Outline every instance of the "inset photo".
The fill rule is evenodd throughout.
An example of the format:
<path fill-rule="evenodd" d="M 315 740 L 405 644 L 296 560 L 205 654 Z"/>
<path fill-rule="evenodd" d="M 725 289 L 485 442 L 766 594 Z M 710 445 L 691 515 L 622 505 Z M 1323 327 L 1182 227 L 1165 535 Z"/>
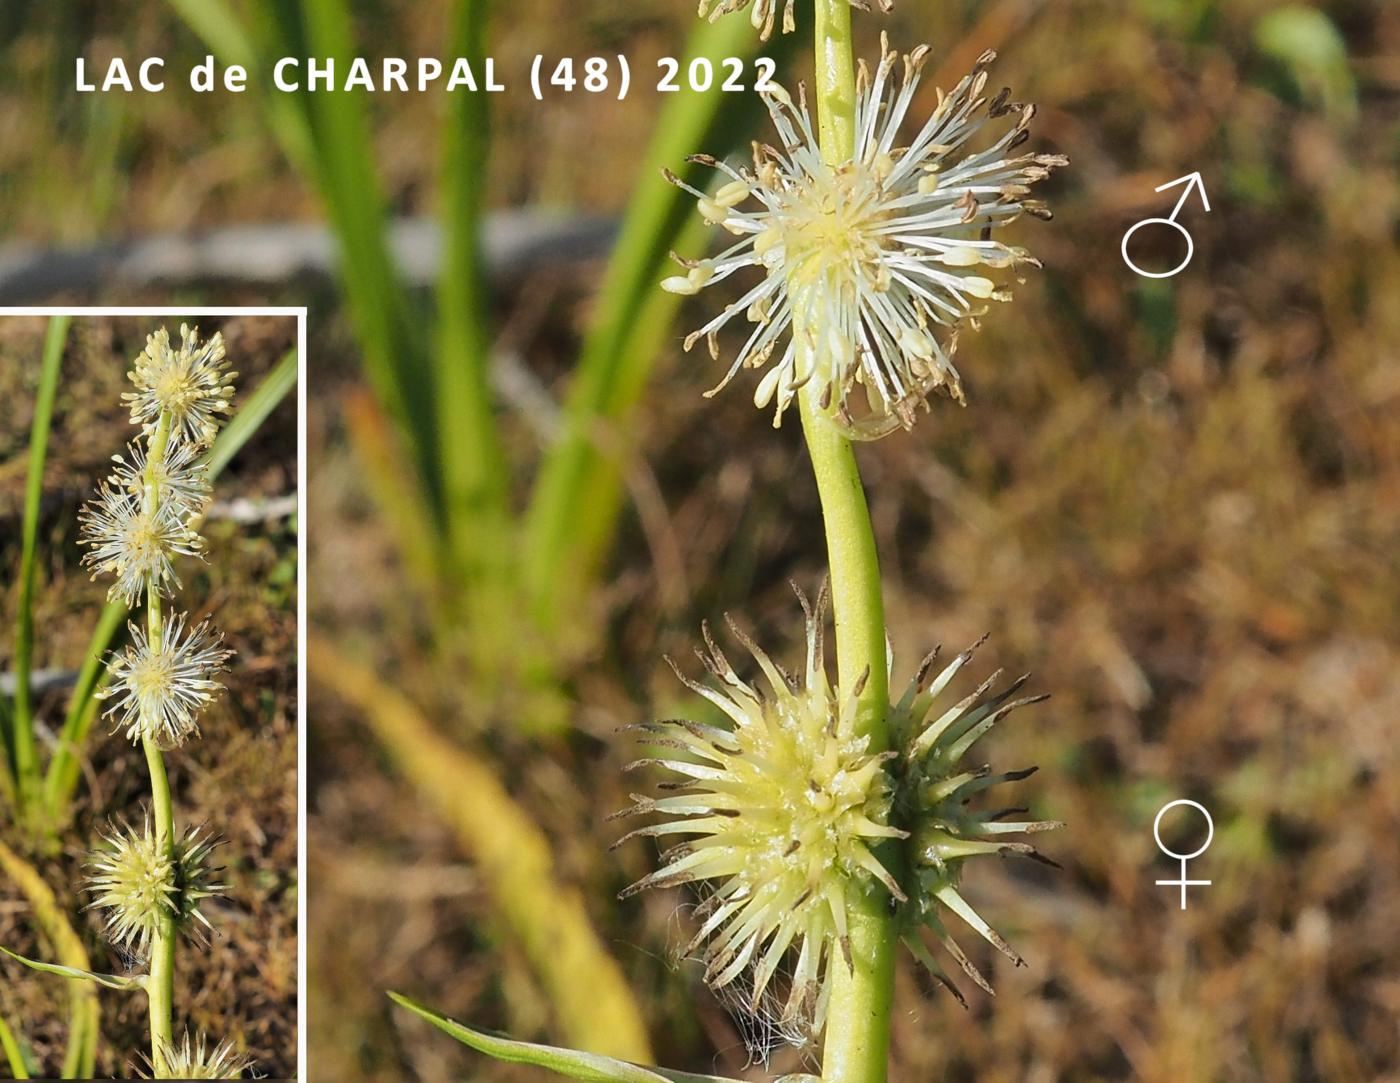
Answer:
<path fill-rule="evenodd" d="M 287 1078 L 298 1072 L 301 718 L 299 687 L 303 422 L 299 391 L 305 309 L 0 310 L 0 1077 Z"/>

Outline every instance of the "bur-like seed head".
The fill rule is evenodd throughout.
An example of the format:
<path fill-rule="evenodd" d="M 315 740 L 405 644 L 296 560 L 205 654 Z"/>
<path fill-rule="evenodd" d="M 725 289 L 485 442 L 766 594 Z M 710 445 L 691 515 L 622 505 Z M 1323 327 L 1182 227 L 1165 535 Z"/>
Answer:
<path fill-rule="evenodd" d="M 186 1031 L 179 1042 L 166 1044 L 161 1049 L 165 1078 L 192 1080 L 223 1080 L 240 1079 L 255 1065 L 252 1059 L 240 1053 L 234 1043 L 226 1039 L 209 1049 L 205 1035 L 201 1032 L 193 1041 Z"/>
<path fill-rule="evenodd" d="M 1013 818 L 1025 808 L 981 808 L 974 798 L 994 787 L 1028 777 L 1036 768 L 994 775 L 990 766 L 968 764 L 967 753 L 993 726 L 1016 709 L 1045 700 L 1046 695 L 1018 695 L 1029 676 L 1020 677 L 998 692 L 993 690 L 1003 673 L 999 670 L 962 699 L 955 700 L 947 690 L 960 670 L 971 660 L 980 641 L 940 669 L 936 665 L 938 650 L 928 655 L 891 714 L 892 741 L 902 751 L 893 768 L 897 777 L 895 818 L 912 832 L 906 848 L 911 903 L 903 909 L 905 944 L 960 1001 L 964 1000 L 931 956 L 919 932 L 928 928 L 975 983 L 990 993 L 992 988 L 949 933 L 944 918 L 953 913 L 1018 966 L 1025 962 L 957 891 L 968 860 L 991 855 L 1020 854 L 1054 865 L 1027 843 L 1008 839 L 1009 835 L 1034 833 L 1064 826 L 1059 821 L 1021 821 Z"/>
<path fill-rule="evenodd" d="M 127 954 L 143 959 L 149 956 L 151 944 L 165 918 L 173 917 L 178 928 L 196 940 L 203 940 L 203 930 L 211 928 L 199 908 L 200 902 L 223 890 L 224 885 L 214 882 L 215 871 L 207 861 L 216 843 L 205 836 L 201 828 L 192 828 L 170 849 L 158 839 L 148 814 L 140 829 L 117 823 L 102 833 L 101 845 L 89 856 L 87 890 L 95 896 L 90 906 L 106 910 L 104 930 L 109 940 Z"/>
<path fill-rule="evenodd" d="M 779 0 L 752 0 L 751 23 L 759 32 L 760 40 L 768 40 L 775 26 Z M 699 0 L 698 15 L 713 22 L 726 15 L 750 7 L 751 0 Z M 796 26 L 794 14 L 795 0 L 785 0 L 783 9 L 782 30 L 783 34 L 792 33 Z M 868 0 L 847 0 L 851 7 L 864 11 L 870 11 Z M 887 13 L 893 9 L 893 0 L 875 0 L 881 11 Z"/>
<path fill-rule="evenodd" d="M 198 716 L 223 687 L 213 678 L 226 669 L 233 652 L 222 647 L 222 636 L 205 621 L 187 631 L 185 614 L 175 614 L 163 624 L 159 637 L 153 641 L 144 628 L 128 624 L 132 642 L 111 656 L 108 665 L 112 683 L 98 695 L 111 701 L 106 712 L 133 742 L 149 736 L 161 749 L 173 749 L 198 732 Z"/>
<path fill-rule="evenodd" d="M 176 504 L 158 506 L 152 512 L 141 495 L 119 485 L 103 482 L 96 498 L 86 503 L 80 513 L 80 543 L 88 548 L 82 563 L 91 568 L 94 579 L 100 574 L 110 574 L 115 578 L 108 595 L 113 599 L 120 598 L 129 606 L 133 606 L 149 581 L 161 597 L 180 585 L 172 561 L 176 555 L 202 556 L 203 540 L 186 526 L 185 518 Z"/>
<path fill-rule="evenodd" d="M 728 179 L 714 193 L 701 192 L 668 173 L 667 177 L 695 197 L 704 219 L 731 234 L 731 244 L 713 258 L 679 261 L 686 271 L 661 283 L 670 293 L 694 294 L 750 267 L 763 275 L 741 297 L 685 339 L 688 350 L 703 337 L 718 360 L 718 330 L 740 317 L 751 327 L 715 394 L 742 368 L 764 369 L 754 397 L 760 408 L 775 404 L 775 426 L 800 389 L 807 385 L 831 420 L 850 438 L 873 439 L 910 425 L 935 390 L 963 401 L 962 382 L 952 360 L 961 328 L 975 326 L 991 302 L 1010 300 L 1004 276 L 1040 264 L 1025 251 L 992 239 L 996 231 L 1024 214 L 1048 219 L 1044 204 L 1028 197 L 1032 186 L 1067 161 L 1058 155 L 1017 152 L 1028 138 L 1034 107 L 1010 101 L 1007 91 L 987 96 L 988 51 L 907 142 L 898 141 L 928 55 L 926 46 L 902 57 L 886 46 L 873 78 L 862 63 L 858 79 L 855 154 L 836 166 L 825 162 L 806 102 L 778 88 L 764 95 L 780 145 L 755 144 L 752 167 L 737 168 L 704 155 L 691 159 L 719 170 Z M 981 150 L 969 149 L 974 136 L 1006 119 L 1006 129 Z"/>
<path fill-rule="evenodd" d="M 128 446 L 125 456 L 113 455 L 114 469 L 108 480 L 110 486 L 129 495 L 138 502 L 144 498 L 150 473 L 150 481 L 154 483 L 157 505 L 169 508 L 174 518 L 187 523 L 191 517 L 203 511 L 209 500 L 210 486 L 207 470 L 202 458 L 204 449 L 190 442 L 167 448 L 165 455 L 151 467 L 146 448 L 137 441 Z"/>
<path fill-rule="evenodd" d="M 806 618 L 807 657 L 801 678 L 792 678 L 736 628 L 764 679 L 759 683 L 742 680 L 705 630 L 706 684 L 680 678 L 727 716 L 727 727 L 675 720 L 638 726 L 646 743 L 664 751 L 630 766 L 659 766 L 678 776 L 658 798 L 635 794 L 627 813 L 651 816 L 653 822 L 624 836 L 616 845 L 639 836 L 683 840 L 663 850 L 661 867 L 623 892 L 696 883 L 703 899 L 695 917 L 700 925 L 685 953 L 699 952 L 710 987 L 790 1041 L 806 1041 L 825 1023 L 832 968 L 849 965 L 847 933 L 850 902 L 866 892 L 880 892 L 897 911 L 899 936 L 915 956 L 962 1001 L 923 941 L 929 929 L 976 984 L 990 992 L 991 986 L 948 932 L 947 917 L 954 914 L 1020 966 L 1022 960 L 959 893 L 964 866 L 973 858 L 1014 853 L 1046 861 L 1028 844 L 1007 836 L 1058 828 L 1059 822 L 1008 819 L 1023 809 L 982 809 L 976 797 L 995 786 L 1027 777 L 1034 769 L 1003 774 L 965 762 L 970 750 L 1000 719 L 1045 696 L 1019 696 L 1025 676 L 994 692 L 1000 671 L 957 701 L 948 689 L 974 655 L 975 646 L 938 669 L 936 649 L 925 660 L 888 716 L 891 752 L 873 755 L 855 727 L 855 707 L 865 679 L 849 690 L 832 686 L 823 661 L 824 591 L 813 609 L 799 591 Z M 881 845 L 902 850 L 898 882 L 879 857 Z M 791 985 L 780 998 L 771 987 L 779 973 L 790 974 Z"/>
<path fill-rule="evenodd" d="M 221 333 L 201 342 L 197 332 L 181 324 L 179 348 L 172 345 L 168 331 L 163 327 L 148 336 L 146 348 L 136 359 L 128 377 L 136 390 L 123 394 L 123 400 L 128 404 L 132 422 L 152 431 L 164 411 L 171 416 L 170 441 L 174 446 L 186 441 L 200 446 L 210 444 L 230 406 L 236 372 L 229 372 Z"/>
<path fill-rule="evenodd" d="M 680 678 L 728 717 L 727 729 L 683 720 L 641 725 L 649 744 L 668 750 L 631 766 L 657 765 L 680 777 L 666 787 L 675 792 L 658 798 L 635 795 L 629 813 L 660 817 L 658 821 L 627 834 L 619 843 L 638 836 L 686 839 L 664 850 L 662 867 L 623 892 L 703 882 L 703 902 L 696 917 L 702 924 L 686 952 L 700 951 L 708 984 L 720 991 L 745 974 L 751 1008 L 757 1011 L 786 954 L 797 955 L 781 1018 L 819 1028 L 825 1013 L 830 968 L 848 965 L 848 910 L 853 900 L 881 884 L 898 897 L 903 893 L 871 849 L 882 840 L 905 836 L 889 824 L 891 797 L 884 756 L 868 753 L 868 739 L 855 732 L 856 689 L 835 689 L 828 679 L 822 653 L 824 594 L 815 611 L 806 604 L 807 659 L 801 677 L 789 676 L 731 622 L 733 633 L 752 655 L 763 680 L 742 680 L 705 630 L 705 650 L 698 653 L 710 676 L 709 684 Z"/>

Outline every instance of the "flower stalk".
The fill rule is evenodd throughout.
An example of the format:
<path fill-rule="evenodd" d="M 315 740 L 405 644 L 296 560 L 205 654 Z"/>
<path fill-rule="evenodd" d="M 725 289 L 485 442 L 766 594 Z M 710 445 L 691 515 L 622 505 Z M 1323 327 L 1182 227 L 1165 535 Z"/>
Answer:
<path fill-rule="evenodd" d="M 147 987 L 152 1069 L 158 1077 L 166 1073 L 166 1052 L 173 1044 L 173 996 L 176 926 L 176 913 L 167 909 L 162 913 L 152 946 Z M 173 863 L 177 857 L 170 786 L 162 752 L 154 736 L 148 731 L 141 738 L 151 783 L 153 820 L 157 846 L 164 850 Z M 159 513 L 160 489 L 157 476 L 164 464 L 172 423 L 171 410 L 162 409 L 148 447 L 143 498 L 151 516 Z M 146 618 L 148 642 L 153 648 L 160 643 L 163 631 L 160 586 L 153 576 L 148 576 L 146 586 Z"/>
<path fill-rule="evenodd" d="M 873 753 L 887 749 L 888 675 L 883 601 L 878 556 L 864 490 L 851 442 L 830 422 L 820 400 L 822 381 L 811 379 L 798 395 L 802 424 L 821 503 L 826 538 L 836 641 L 838 684 L 851 689 L 867 674 L 857 704 L 857 731 L 869 736 Z M 850 966 L 834 966 L 823 1052 L 823 1078 L 831 1083 L 883 1083 L 886 1077 L 897 936 L 886 890 L 872 881 L 850 901 Z M 826 163 L 836 164 L 853 157 L 855 147 L 855 80 L 851 36 L 851 9 L 846 0 L 816 0 L 815 45 L 817 104 L 821 150 Z M 810 355 L 799 371 L 811 371 L 823 362 L 816 344 L 826 338 L 807 325 L 809 315 L 798 302 L 794 306 L 794 340 Z M 886 846 L 881 859 L 897 879 L 901 876 L 897 846 Z"/>

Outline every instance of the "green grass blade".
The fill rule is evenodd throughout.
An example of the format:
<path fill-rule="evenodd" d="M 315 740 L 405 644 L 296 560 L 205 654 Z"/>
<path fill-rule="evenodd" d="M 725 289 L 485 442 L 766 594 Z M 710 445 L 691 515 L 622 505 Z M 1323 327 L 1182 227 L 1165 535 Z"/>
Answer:
<path fill-rule="evenodd" d="M 502 559 L 509 550 L 504 534 L 508 519 L 508 472 L 494 413 L 489 374 L 490 335 L 487 328 L 487 297 L 480 250 L 480 229 L 489 141 L 488 94 L 453 94 L 443 123 L 439 188 L 439 214 L 443 232 L 443 260 L 437 285 L 438 341 L 434 359 L 439 457 L 443 472 L 445 517 L 454 560 L 470 586 L 499 578 Z M 451 5 L 447 55 L 467 58 L 476 70 L 481 70 L 489 0 L 457 0 Z"/>
<path fill-rule="evenodd" d="M 249 82 L 259 99 L 270 129 L 294 168 L 309 174 L 313 158 L 310 133 L 306 119 L 287 96 L 271 87 L 269 71 L 260 70 L 258 51 L 248 27 L 224 0 L 166 0 L 169 6 L 216 57 L 225 68 L 236 63 L 249 72 Z"/>
<path fill-rule="evenodd" d="M 68 706 L 57 747 L 44 779 L 44 803 L 47 824 L 54 827 L 62 823 L 80 776 L 80 755 L 97 714 L 98 704 L 95 696 L 107 673 L 102 661 L 129 612 L 123 599 L 110 600 L 104 605 L 90 639 Z"/>
<path fill-rule="evenodd" d="M 544 1068 L 566 1077 L 591 1083 L 733 1083 L 721 1077 L 691 1074 L 658 1068 L 648 1068 L 610 1057 L 564 1048 L 509 1039 L 465 1026 L 421 1006 L 393 991 L 387 994 L 394 1002 L 468 1046 L 499 1060 L 514 1063 L 522 1063 Z"/>
<path fill-rule="evenodd" d="M 107 988 L 121 990 L 142 988 L 145 984 L 145 975 L 120 976 L 96 973 L 85 969 L 31 959 L 0 946 L 0 952 L 33 970 L 82 981 L 90 981 Z"/>
<path fill-rule="evenodd" d="M 95 695 L 106 673 L 102 661 L 129 611 L 119 598 L 106 603 L 93 630 L 66 713 L 58 746 L 44 780 L 44 808 L 49 826 L 62 823 L 80 777 L 80 754 L 97 714 Z M 211 484 L 297 384 L 297 352 L 291 349 L 241 402 L 217 436 L 206 460 Z"/>
<path fill-rule="evenodd" d="M 12 772 L 13 756 L 13 715 L 12 702 L 6 697 L 0 694 L 0 757 L 4 758 L 0 766 L 0 797 L 4 798 L 5 802 L 13 806 L 15 798 L 14 790 L 15 780 Z"/>
<path fill-rule="evenodd" d="M 583 343 L 580 359 L 564 408 L 559 440 L 546 451 L 526 516 L 522 578 L 536 619 L 545 630 L 553 629 L 560 614 L 571 611 L 579 592 L 594 576 L 613 534 L 621 501 L 620 455 L 625 455 L 627 423 L 660 353 L 680 299 L 659 289 L 670 250 L 692 239 L 698 248 L 703 228 L 690 199 L 658 175 L 663 166 L 686 176 L 685 158 L 710 141 L 717 154 L 753 128 L 749 121 L 761 108 L 757 94 L 697 93 L 685 90 L 672 96 L 660 117 L 600 293 L 597 315 Z M 735 18 L 698 26 L 687 49 L 690 56 L 747 57 L 754 52 L 758 40 L 745 20 Z"/>
<path fill-rule="evenodd" d="M 0 1046 L 3 1050 L 12 1078 L 16 1080 L 26 1080 L 30 1078 L 30 1064 L 13 1032 L 1 1015 L 0 1017 Z"/>
<path fill-rule="evenodd" d="M 33 595 L 39 514 L 49 433 L 60 367 L 69 324 L 68 316 L 50 317 L 44 342 L 39 382 L 30 434 L 28 478 L 22 530 L 22 547 L 14 669 L 16 680 L 13 726 L 15 792 L 19 810 L 23 813 L 37 785 L 39 771 L 34 738 L 33 711 L 29 681 L 33 655 Z"/>
<path fill-rule="evenodd" d="M 206 459 L 207 468 L 211 480 L 217 476 L 237 453 L 257 431 L 269 415 L 295 386 L 297 381 L 298 359 L 297 350 L 289 350 L 252 393 L 243 400 L 236 413 L 220 431 Z"/>
<path fill-rule="evenodd" d="M 385 204 L 380 188 L 369 119 L 362 93 L 309 93 L 304 88 L 296 97 L 309 117 L 317 183 L 339 246 L 339 270 L 363 358 L 364 370 L 373 389 L 399 427 L 436 516 L 442 512 L 441 473 L 436 452 L 435 387 L 421 315 L 416 313 L 388 249 L 385 227 Z M 280 50 L 287 54 L 334 58 L 342 71 L 355 53 L 349 12 L 342 0 L 309 0 L 295 7 L 279 6 L 274 24 L 281 32 Z M 303 33 L 305 53 L 294 49 Z"/>

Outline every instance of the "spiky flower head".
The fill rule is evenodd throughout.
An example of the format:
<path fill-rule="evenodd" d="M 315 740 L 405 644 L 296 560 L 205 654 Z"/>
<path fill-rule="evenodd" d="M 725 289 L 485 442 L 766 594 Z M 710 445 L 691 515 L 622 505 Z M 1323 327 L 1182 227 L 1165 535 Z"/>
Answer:
<path fill-rule="evenodd" d="M 848 910 L 853 900 L 877 881 L 899 898 L 903 893 L 871 849 L 882 840 L 906 836 L 888 823 L 892 799 L 885 764 L 891 754 L 870 754 L 867 737 L 855 733 L 855 706 L 861 689 L 837 690 L 828 679 L 822 654 L 824 592 L 814 611 L 803 597 L 808 653 L 800 680 L 783 671 L 731 621 L 731 631 L 752 655 L 763 679 L 752 683 L 742 680 L 705 629 L 705 650 L 698 653 L 712 680 L 706 685 L 677 674 L 685 684 L 717 707 L 732 724 L 728 729 L 683 720 L 641 725 L 648 743 L 682 754 L 641 760 L 635 765 L 658 765 L 680 776 L 673 795 L 653 798 L 635 794 L 629 813 L 659 815 L 661 820 L 623 836 L 690 837 L 663 852 L 663 867 L 629 887 L 624 896 L 646 889 L 705 882 L 699 929 L 686 953 L 702 948 L 706 982 L 721 991 L 747 970 L 751 1007 L 756 1011 L 788 951 L 797 954 L 782 1017 L 819 1025 L 826 1011 L 827 975 L 833 966 L 848 964 Z"/>
<path fill-rule="evenodd" d="M 161 596 L 180 584 L 172 563 L 175 555 L 201 556 L 203 549 L 203 540 L 189 529 L 177 503 L 152 507 L 139 494 L 122 485 L 103 482 L 96 498 L 85 504 L 80 514 L 80 544 L 89 547 L 82 563 L 92 569 L 93 578 L 105 573 L 115 576 L 109 591 L 109 598 L 120 598 L 129 606 L 134 605 L 149 581 Z"/>
<path fill-rule="evenodd" d="M 173 916 L 177 927 L 198 941 L 210 926 L 198 907 L 201 901 L 223 890 L 224 885 L 214 882 L 215 871 L 207 863 L 216 842 L 204 835 L 202 828 L 191 828 L 169 848 L 157 837 L 148 814 L 140 829 L 116 823 L 102 833 L 101 844 L 89 857 L 87 890 L 95 896 L 91 907 L 107 909 L 104 931 L 111 943 L 136 958 L 146 958 L 164 920 Z"/>
<path fill-rule="evenodd" d="M 254 1064 L 252 1059 L 240 1053 L 234 1043 L 226 1039 L 209 1049 L 205 1035 L 201 1032 L 193 1041 L 186 1031 L 178 1044 L 173 1042 L 161 1045 L 160 1054 L 164 1078 L 191 1080 L 222 1080 L 241 1079 Z"/>
<path fill-rule="evenodd" d="M 992 787 L 1029 776 L 1035 769 L 1000 774 L 964 762 L 974 744 L 1011 711 L 1046 697 L 1017 697 L 1026 677 L 991 695 L 1000 670 L 969 695 L 951 704 L 945 692 L 974 654 L 976 644 L 934 675 L 937 650 L 928 655 L 889 717 L 892 751 L 874 755 L 855 729 L 855 707 L 865 682 L 848 691 L 832 686 L 822 658 L 826 591 L 814 608 L 799 594 L 806 618 L 807 656 L 801 680 L 788 675 L 735 627 L 734 633 L 751 653 L 764 679 L 761 685 L 742 680 L 706 632 L 701 658 L 712 679 L 708 685 L 680 678 L 728 717 L 727 729 L 683 720 L 642 724 L 645 743 L 681 754 L 644 759 L 629 767 L 660 766 L 681 777 L 662 785 L 673 792 L 657 798 L 634 794 L 628 813 L 655 816 L 657 821 L 619 838 L 682 836 L 686 840 L 663 851 L 661 868 L 626 888 L 624 896 L 652 887 L 700 884 L 699 928 L 684 952 L 700 952 L 706 980 L 722 997 L 742 989 L 745 1010 L 766 1019 L 783 1035 L 811 1035 L 825 1023 L 831 968 L 849 964 L 848 908 L 859 893 L 883 889 L 899 907 L 899 932 L 912 953 L 963 1002 L 924 944 L 922 929 L 930 930 L 978 986 L 991 987 L 949 933 L 944 919 L 953 913 L 1020 966 L 1023 961 L 968 903 L 959 890 L 965 864 L 976 857 L 1017 853 L 1045 860 L 1029 845 L 1006 836 L 1058 828 L 1059 822 L 1007 820 L 1024 809 L 979 810 L 972 799 Z M 876 852 L 881 843 L 902 850 L 902 881 L 896 881 Z M 790 989 L 780 1002 L 769 987 L 792 956 Z"/>
<path fill-rule="evenodd" d="M 1063 826 L 1059 821 L 1018 821 L 1008 818 L 1027 811 L 1023 808 L 976 808 L 972 798 L 998 785 L 1023 779 L 1034 773 L 1035 767 L 995 775 L 989 765 L 970 766 L 965 759 L 971 749 L 994 725 L 1016 709 L 1049 698 L 1045 695 L 1017 696 L 1029 675 L 1020 676 L 1000 692 L 991 692 L 1004 672 L 999 669 L 968 695 L 953 703 L 946 692 L 955 676 L 971 659 L 985 637 L 934 674 L 938 649 L 928 655 L 891 712 L 891 741 L 902 751 L 892 766 L 897 777 L 894 818 L 912 832 L 906 847 L 911 903 L 903 908 L 904 926 L 902 939 L 916 957 L 963 1003 L 963 998 L 936 963 L 920 936 L 920 927 L 929 929 L 976 985 L 991 993 L 990 985 L 949 933 L 943 918 L 951 912 L 1019 966 L 1025 962 L 973 908 L 958 890 L 968 860 L 987 855 L 1021 854 L 1054 865 L 1027 843 L 1007 840 L 1010 834 L 1039 832 Z"/>
<path fill-rule="evenodd" d="M 198 732 L 198 716 L 223 687 L 214 677 L 226 669 L 233 652 L 223 647 L 223 637 L 205 621 L 186 631 L 186 615 L 177 613 L 163 624 L 158 639 L 153 640 L 145 629 L 129 623 L 131 643 L 111 656 L 108 665 L 112 683 L 98 695 L 111 700 L 106 713 L 115 718 L 116 728 L 126 727 L 126 736 L 134 742 L 149 736 L 161 749 L 173 749 Z"/>
<path fill-rule="evenodd" d="M 1032 186 L 1067 161 L 1060 155 L 1015 152 L 1027 141 L 1035 107 L 1011 101 L 1007 90 L 987 97 L 987 68 L 996 54 L 987 51 L 907 143 L 898 141 L 930 50 L 924 46 L 901 58 L 886 45 L 873 77 L 862 62 L 857 82 L 855 154 L 834 167 L 824 161 L 804 95 L 795 103 L 781 87 L 764 94 L 781 146 L 755 143 L 752 167 L 737 167 L 701 154 L 690 159 L 718 170 L 729 179 L 711 195 L 666 176 L 696 198 L 704 218 L 737 238 L 715 257 L 680 262 L 687 272 L 664 280 L 663 289 L 688 296 L 753 267 L 764 277 L 684 341 L 687 350 L 704 337 L 715 360 L 720 356 L 717 332 L 739 314 L 752 327 L 713 396 L 742 368 L 766 368 L 753 398 L 760 409 L 774 402 L 776 426 L 800 388 L 810 383 L 834 423 L 850 438 L 873 439 L 912 425 L 917 410 L 937 388 L 963 402 L 962 382 L 952 360 L 961 327 L 975 327 L 991 301 L 1009 301 L 1010 291 L 988 274 L 1040 266 L 1025 250 L 991 239 L 994 232 L 1024 214 L 1049 219 L 1046 205 L 1028 197 Z M 1010 126 L 980 151 L 968 147 L 983 128 L 1007 117 Z"/>
<path fill-rule="evenodd" d="M 759 32 L 760 40 L 767 41 L 771 35 L 775 24 L 779 0 L 752 0 L 751 23 Z M 713 22 L 728 14 L 740 11 L 750 6 L 751 0 L 699 0 L 698 15 Z M 785 0 L 783 12 L 782 29 L 783 34 L 791 33 L 795 29 L 794 0 Z M 865 0 L 848 0 L 850 6 L 862 11 L 870 11 L 870 4 Z M 887 13 L 893 9 L 893 0 L 875 0 L 881 11 Z"/>
<path fill-rule="evenodd" d="M 200 446 L 210 443 L 229 408 L 236 373 L 228 371 L 223 340 L 219 332 L 207 341 L 200 341 L 197 330 L 181 324 L 179 348 L 172 346 L 168 330 L 161 328 L 148 336 L 146 347 L 136 359 L 128 377 L 136 389 L 122 395 L 129 408 L 132 423 L 141 425 L 148 431 L 153 430 L 162 414 L 168 412 L 171 420 L 170 443 L 177 444 L 187 441 Z"/>
<path fill-rule="evenodd" d="M 149 482 L 154 484 L 157 505 L 170 506 L 172 515 L 185 522 L 204 509 L 209 499 L 210 484 L 201 446 L 187 442 L 167 449 L 163 456 L 151 462 L 146 448 L 138 441 L 128 445 L 126 455 L 113 455 L 114 469 L 108 480 L 109 484 L 139 500 L 144 497 Z"/>

